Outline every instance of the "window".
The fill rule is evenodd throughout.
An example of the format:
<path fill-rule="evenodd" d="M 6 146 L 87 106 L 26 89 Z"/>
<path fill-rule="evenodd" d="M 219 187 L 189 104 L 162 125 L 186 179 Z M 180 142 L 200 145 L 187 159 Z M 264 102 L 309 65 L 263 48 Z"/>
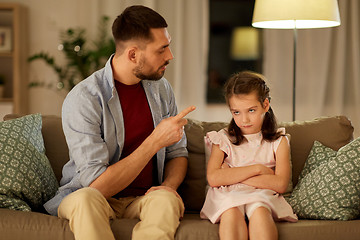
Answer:
<path fill-rule="evenodd" d="M 255 0 L 210 0 L 210 16 L 209 47 L 208 68 L 207 103 L 224 103 L 223 90 L 223 86 L 226 81 L 233 73 L 244 70 L 249 70 L 258 72 L 262 72 L 261 59 L 261 30 L 251 27 L 252 17 Z"/>

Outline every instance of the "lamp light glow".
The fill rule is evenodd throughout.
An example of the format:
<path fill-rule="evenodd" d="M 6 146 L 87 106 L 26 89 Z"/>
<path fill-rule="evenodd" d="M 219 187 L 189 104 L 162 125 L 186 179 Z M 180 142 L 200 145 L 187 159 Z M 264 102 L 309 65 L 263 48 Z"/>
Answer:
<path fill-rule="evenodd" d="M 258 59 L 259 55 L 259 30 L 255 28 L 251 27 L 235 27 L 232 33 L 230 53 L 231 54 L 231 58 L 235 60 L 253 60 Z"/>
<path fill-rule="evenodd" d="M 340 18 L 337 0 L 256 0 L 253 15 L 252 26 L 260 28 L 283 29 L 300 29 L 317 28 L 334 27 L 340 25 Z"/>
<path fill-rule="evenodd" d="M 340 15 L 337 0 L 256 0 L 254 8 L 252 24 L 253 27 L 275 29 L 294 29 L 294 43 L 293 66 L 293 103 L 292 105 L 293 109 L 292 118 L 295 122 L 296 82 L 296 57 L 297 35 L 297 29 L 307 29 L 320 28 L 335 27 L 340 25 Z"/>

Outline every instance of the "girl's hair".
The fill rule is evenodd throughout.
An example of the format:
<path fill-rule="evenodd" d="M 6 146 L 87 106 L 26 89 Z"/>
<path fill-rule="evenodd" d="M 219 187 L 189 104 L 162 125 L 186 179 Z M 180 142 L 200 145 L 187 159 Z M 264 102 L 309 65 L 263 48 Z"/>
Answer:
<path fill-rule="evenodd" d="M 255 91 L 262 106 L 266 98 L 270 103 L 270 98 L 269 94 L 270 90 L 265 81 L 265 77 L 261 74 L 249 71 L 243 71 L 232 75 L 228 80 L 225 85 L 225 98 L 228 105 L 229 105 L 229 100 L 233 95 L 244 94 L 249 94 Z M 271 107 L 265 115 L 261 131 L 264 139 L 270 141 L 278 139 L 282 134 L 278 132 L 277 120 L 275 116 Z M 232 119 L 228 127 L 228 132 L 230 136 L 234 136 L 235 138 L 234 144 L 239 145 L 244 139 L 241 129 L 237 126 L 233 118 Z"/>

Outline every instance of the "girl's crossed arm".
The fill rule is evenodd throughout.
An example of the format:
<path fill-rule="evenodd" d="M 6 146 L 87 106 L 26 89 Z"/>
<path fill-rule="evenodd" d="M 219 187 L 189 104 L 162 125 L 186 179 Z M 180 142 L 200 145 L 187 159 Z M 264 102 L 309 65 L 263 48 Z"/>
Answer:
<path fill-rule="evenodd" d="M 275 191 L 279 193 L 283 193 L 286 191 L 290 178 L 290 159 L 289 161 L 290 151 L 289 144 L 286 138 L 284 136 L 275 154 L 276 160 L 275 175 L 260 175 L 252 177 L 242 181 L 242 183 L 259 188 L 266 189 L 270 189 Z"/>
<path fill-rule="evenodd" d="M 211 187 L 217 187 L 225 185 L 229 185 L 238 183 L 242 182 L 247 179 L 264 174 L 268 175 L 272 175 L 275 173 L 271 169 L 261 164 L 258 164 L 249 166 L 228 168 L 222 168 L 223 160 L 224 162 L 225 153 L 220 149 L 219 145 L 213 144 L 211 153 L 207 168 L 207 176 L 208 182 Z"/>

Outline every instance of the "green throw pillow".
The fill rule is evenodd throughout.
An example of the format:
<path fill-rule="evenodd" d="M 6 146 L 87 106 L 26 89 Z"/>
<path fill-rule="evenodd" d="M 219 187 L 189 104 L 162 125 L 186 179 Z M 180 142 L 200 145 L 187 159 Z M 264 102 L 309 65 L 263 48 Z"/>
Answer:
<path fill-rule="evenodd" d="M 315 141 L 312 149 L 306 162 L 303 170 L 299 178 L 299 181 L 289 198 L 286 198 L 299 218 L 331 220 L 350 220 L 359 217 L 360 195 L 360 138 L 358 138 L 341 148 L 337 152 L 323 145 L 319 142 Z"/>
<path fill-rule="evenodd" d="M 323 145 L 319 142 L 315 141 L 313 145 L 312 149 L 305 163 L 305 165 L 302 171 L 299 176 L 299 180 L 315 169 L 323 163 L 327 163 L 329 159 L 335 157 L 337 153 L 336 151 L 330 148 Z"/>
<path fill-rule="evenodd" d="M 45 154 L 44 144 L 41 131 L 42 125 L 42 118 L 40 114 L 34 114 L 11 120 L 0 122 L 0 207 L 3 208 L 26 211 L 42 211 L 42 205 L 48 200 L 54 196 L 58 188 L 58 184 L 48 159 Z"/>

